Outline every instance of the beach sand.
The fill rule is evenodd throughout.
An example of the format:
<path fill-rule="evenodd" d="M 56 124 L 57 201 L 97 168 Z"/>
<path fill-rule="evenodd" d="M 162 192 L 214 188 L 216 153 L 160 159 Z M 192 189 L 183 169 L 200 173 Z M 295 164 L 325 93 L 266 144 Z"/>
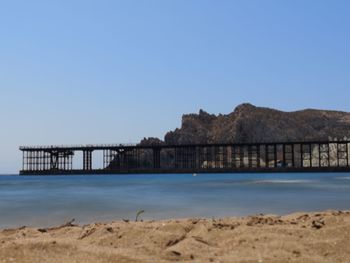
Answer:
<path fill-rule="evenodd" d="M 6 229 L 0 230 L 0 262 L 120 262 L 170 262 L 177 261 L 200 262 L 321 262 L 350 262 L 350 211 L 326 211 L 317 213 L 297 213 L 285 216 L 261 215 L 238 218 L 208 219 L 191 219 L 133 222 L 118 221 L 109 223 L 98 223 L 82 226 L 77 226 L 68 222 L 65 226 L 42 229 L 22 227 L 17 229 Z"/>

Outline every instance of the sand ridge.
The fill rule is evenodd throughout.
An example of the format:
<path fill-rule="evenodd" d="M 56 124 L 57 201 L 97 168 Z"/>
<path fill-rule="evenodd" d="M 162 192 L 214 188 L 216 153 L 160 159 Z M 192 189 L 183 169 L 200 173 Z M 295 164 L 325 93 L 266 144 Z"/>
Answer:
<path fill-rule="evenodd" d="M 6 229 L 0 230 L 0 262 L 171 262 L 175 261 L 200 262 L 318 262 L 350 262 L 350 211 L 327 211 L 311 213 L 295 213 L 287 216 L 265 215 L 258 215 L 239 218 L 204 219 L 188 219 L 136 222 L 117 221 L 109 223 L 97 223 L 81 226 L 77 226 L 72 222 L 56 227 L 44 229 L 22 227 L 15 229 Z"/>

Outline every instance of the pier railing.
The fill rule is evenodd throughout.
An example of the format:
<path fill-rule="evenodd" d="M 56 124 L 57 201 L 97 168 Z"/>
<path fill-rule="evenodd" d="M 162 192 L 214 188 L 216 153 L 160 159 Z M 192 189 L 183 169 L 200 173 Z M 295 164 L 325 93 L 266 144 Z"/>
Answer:
<path fill-rule="evenodd" d="M 43 146 L 39 145 L 25 146 L 21 146 L 18 148 L 22 151 L 37 150 L 41 150 L 60 149 L 84 149 L 88 148 L 99 149 L 107 148 L 124 147 L 130 147 L 137 146 L 137 144 L 135 143 L 121 143 L 117 144 L 83 144 L 63 145 L 55 145 Z"/>

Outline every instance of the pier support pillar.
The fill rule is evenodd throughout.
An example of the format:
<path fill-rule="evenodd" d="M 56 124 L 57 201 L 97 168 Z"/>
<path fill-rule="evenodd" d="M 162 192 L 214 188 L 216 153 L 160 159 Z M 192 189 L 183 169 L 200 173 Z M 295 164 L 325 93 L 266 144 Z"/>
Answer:
<path fill-rule="evenodd" d="M 160 168 L 160 153 L 161 149 L 157 147 L 158 148 L 154 148 L 152 149 L 153 151 L 153 168 L 158 169 L 156 168 Z"/>
<path fill-rule="evenodd" d="M 83 153 L 83 170 L 92 170 L 92 150 L 84 150 Z"/>

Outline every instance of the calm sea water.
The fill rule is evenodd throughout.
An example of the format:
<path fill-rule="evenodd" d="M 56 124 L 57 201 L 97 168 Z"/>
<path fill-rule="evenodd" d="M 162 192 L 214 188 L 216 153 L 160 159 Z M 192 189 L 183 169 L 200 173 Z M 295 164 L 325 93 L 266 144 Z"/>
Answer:
<path fill-rule="evenodd" d="M 298 211 L 312 211 L 330 209 L 350 209 L 350 174 L 339 173 L 335 174 L 329 173 L 295 174 L 200 174 L 196 176 L 188 174 L 156 175 L 119 175 L 28 177 L 12 176 L 0 176 L 0 227 L 31 226 L 49 226 L 63 223 L 73 218 L 80 224 L 121 219 L 134 219 L 138 210 L 145 210 L 142 219 L 158 219 L 192 217 L 209 217 L 238 216 L 261 213 L 283 214 Z"/>

